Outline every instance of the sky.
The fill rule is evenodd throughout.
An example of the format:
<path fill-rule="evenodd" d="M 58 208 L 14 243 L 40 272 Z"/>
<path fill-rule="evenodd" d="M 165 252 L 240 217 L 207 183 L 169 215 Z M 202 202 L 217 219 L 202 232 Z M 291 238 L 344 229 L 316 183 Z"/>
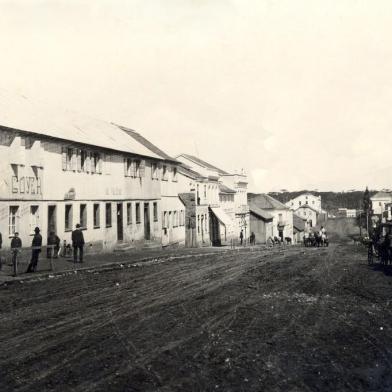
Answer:
<path fill-rule="evenodd" d="M 68 108 L 105 120 L 121 124 L 136 130 L 173 156 L 183 153 L 193 154 L 229 172 L 245 170 L 249 177 L 249 191 L 258 192 L 310 189 L 335 190 L 392 188 L 392 2 L 388 0 L 294 0 L 88 0 L 0 0 L 0 87 L 52 105 Z"/>

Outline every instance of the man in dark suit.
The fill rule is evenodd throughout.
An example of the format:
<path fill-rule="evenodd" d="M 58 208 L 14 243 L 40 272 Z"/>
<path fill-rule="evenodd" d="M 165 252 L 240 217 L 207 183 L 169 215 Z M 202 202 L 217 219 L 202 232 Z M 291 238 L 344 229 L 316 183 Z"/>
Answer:
<path fill-rule="evenodd" d="M 40 233 L 40 230 L 37 226 L 34 230 L 35 233 L 32 242 L 32 255 L 30 263 L 26 272 L 28 273 L 32 272 L 36 272 L 40 251 L 41 253 L 42 241 L 42 237 Z"/>
<path fill-rule="evenodd" d="M 22 246 L 22 242 L 18 235 L 18 232 L 16 232 L 15 231 L 14 236 L 11 241 L 12 265 L 13 263 L 14 276 L 18 275 L 17 274 L 17 267 L 18 255 L 21 251 Z"/>
<path fill-rule="evenodd" d="M 80 224 L 76 224 L 76 228 L 72 233 L 72 237 L 73 253 L 74 263 L 77 263 L 77 255 L 79 250 L 79 255 L 80 263 L 84 262 L 83 261 L 83 250 L 85 242 L 84 239 L 83 233 L 80 228 Z"/>

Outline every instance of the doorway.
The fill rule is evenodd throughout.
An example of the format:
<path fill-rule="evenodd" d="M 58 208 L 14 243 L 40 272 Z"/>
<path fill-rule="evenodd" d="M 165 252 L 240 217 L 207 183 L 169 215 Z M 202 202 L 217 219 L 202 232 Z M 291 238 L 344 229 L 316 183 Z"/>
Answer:
<path fill-rule="evenodd" d="M 57 234 L 57 230 L 56 213 L 56 206 L 54 205 L 49 205 L 48 208 L 48 227 L 47 225 L 48 231 L 48 237 L 50 233 L 51 232 L 55 232 L 53 233 Z"/>
<path fill-rule="evenodd" d="M 118 203 L 117 206 L 117 239 L 118 241 L 122 241 L 123 239 L 123 205 L 122 203 Z"/>
<path fill-rule="evenodd" d="M 149 203 L 144 203 L 144 238 L 147 240 L 151 239 L 150 238 L 150 216 L 149 207 Z"/>

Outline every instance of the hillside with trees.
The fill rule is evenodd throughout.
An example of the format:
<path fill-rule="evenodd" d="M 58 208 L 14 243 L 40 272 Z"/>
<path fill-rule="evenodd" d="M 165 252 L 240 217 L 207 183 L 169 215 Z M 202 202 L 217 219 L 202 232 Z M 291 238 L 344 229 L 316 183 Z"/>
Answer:
<path fill-rule="evenodd" d="M 317 196 L 321 196 L 322 200 L 322 208 L 327 211 L 332 213 L 340 208 L 357 209 L 362 209 L 364 191 L 331 192 L 322 192 L 302 190 L 303 191 L 297 191 L 291 192 L 287 191 L 281 192 L 273 192 L 269 193 L 269 195 L 284 203 L 306 192 L 313 194 Z M 374 195 L 377 191 L 373 190 L 369 191 L 370 197 Z"/>

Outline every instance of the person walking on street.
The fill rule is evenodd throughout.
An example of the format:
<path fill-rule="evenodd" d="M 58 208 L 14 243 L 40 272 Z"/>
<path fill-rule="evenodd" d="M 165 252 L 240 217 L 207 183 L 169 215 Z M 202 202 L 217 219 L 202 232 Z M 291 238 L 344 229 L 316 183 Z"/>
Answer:
<path fill-rule="evenodd" d="M 52 258 L 50 257 L 56 258 L 59 256 L 58 255 L 60 247 L 60 239 L 52 230 L 49 234 L 47 242 L 48 246 L 47 251 L 47 258 Z"/>
<path fill-rule="evenodd" d="M 83 263 L 83 250 L 85 242 L 84 239 L 83 233 L 80 228 L 80 224 L 76 224 L 76 228 L 72 233 L 72 237 L 73 255 L 74 263 L 77 263 L 77 258 L 78 252 L 79 250 L 79 255 L 80 263 Z"/>
<path fill-rule="evenodd" d="M 244 237 L 243 230 L 240 231 L 240 237 L 239 235 L 240 239 L 240 244 L 243 245 L 243 239 Z"/>
<path fill-rule="evenodd" d="M 14 236 L 11 241 L 12 265 L 13 263 L 14 276 L 18 275 L 17 274 L 17 268 L 18 254 L 20 253 L 22 246 L 22 242 L 18 235 L 18 232 L 16 232 L 15 231 Z"/>
<path fill-rule="evenodd" d="M 41 251 L 42 243 L 42 237 L 40 233 L 40 230 L 37 226 L 34 230 L 35 233 L 32 242 L 32 254 L 30 263 L 26 272 L 27 273 L 36 272 L 39 259 L 39 255 Z"/>

